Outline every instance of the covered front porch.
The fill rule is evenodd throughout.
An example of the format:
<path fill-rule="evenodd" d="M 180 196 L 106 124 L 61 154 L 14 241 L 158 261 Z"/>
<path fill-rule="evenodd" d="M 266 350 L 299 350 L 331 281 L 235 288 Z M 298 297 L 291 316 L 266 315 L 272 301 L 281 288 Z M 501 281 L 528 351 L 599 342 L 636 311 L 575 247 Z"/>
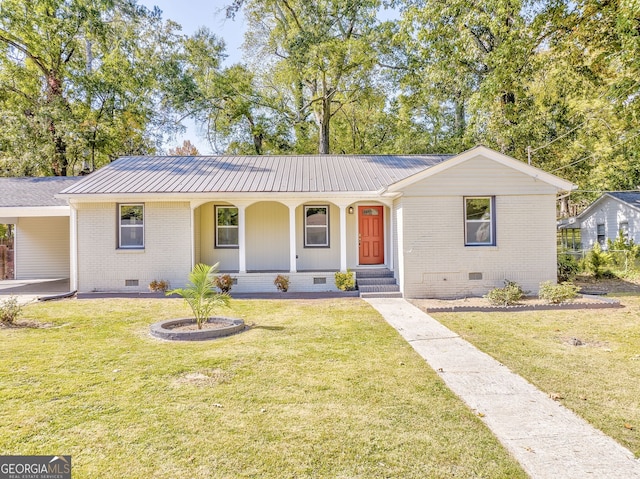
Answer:
<path fill-rule="evenodd" d="M 239 293 L 277 291 L 273 281 L 279 273 L 289 277 L 291 292 L 312 292 L 335 291 L 334 272 L 368 267 L 394 269 L 391 204 L 357 199 L 325 199 L 310 198 L 273 201 L 226 199 L 192 202 L 193 224 L 193 263 L 219 264 L 220 273 L 229 273 L 235 280 L 233 291 Z"/>

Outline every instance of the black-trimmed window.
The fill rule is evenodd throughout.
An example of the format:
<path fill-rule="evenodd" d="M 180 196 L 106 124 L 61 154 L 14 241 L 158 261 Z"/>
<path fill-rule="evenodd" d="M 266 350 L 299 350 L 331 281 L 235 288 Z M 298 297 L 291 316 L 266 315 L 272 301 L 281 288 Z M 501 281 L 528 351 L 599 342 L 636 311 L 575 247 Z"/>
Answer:
<path fill-rule="evenodd" d="M 495 197 L 464 197 L 465 223 L 465 246 L 495 246 L 496 242 L 495 233 Z"/>
<path fill-rule="evenodd" d="M 329 206 L 324 205 L 304 206 L 304 247 L 329 247 Z"/>
<path fill-rule="evenodd" d="M 124 249 L 144 249 L 144 204 L 119 204 L 118 212 L 119 222 L 119 229 L 118 247 Z"/>
<path fill-rule="evenodd" d="M 596 225 L 596 238 L 598 242 L 603 248 L 607 245 L 607 235 L 606 230 L 604 226 L 604 223 L 599 223 L 601 224 Z"/>
<path fill-rule="evenodd" d="M 238 239 L 238 208 L 230 206 L 215 206 L 216 226 L 216 233 L 215 244 L 216 248 L 237 248 L 239 244 Z"/>

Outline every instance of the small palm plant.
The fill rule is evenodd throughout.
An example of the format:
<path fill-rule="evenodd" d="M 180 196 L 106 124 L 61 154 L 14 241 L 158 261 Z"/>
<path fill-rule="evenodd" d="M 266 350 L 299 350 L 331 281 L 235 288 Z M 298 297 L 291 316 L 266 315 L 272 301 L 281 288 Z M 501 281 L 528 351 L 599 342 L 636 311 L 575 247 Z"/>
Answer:
<path fill-rule="evenodd" d="M 193 270 L 189 273 L 189 282 L 185 288 L 180 288 L 167 291 L 166 295 L 176 294 L 182 297 L 192 309 L 195 317 L 198 329 L 202 329 L 202 326 L 211 316 L 212 311 L 216 308 L 222 306 L 227 306 L 229 302 L 229 295 L 217 293 L 216 288 L 215 275 L 217 271 L 218 263 L 212 266 L 200 263 L 194 266 Z"/>

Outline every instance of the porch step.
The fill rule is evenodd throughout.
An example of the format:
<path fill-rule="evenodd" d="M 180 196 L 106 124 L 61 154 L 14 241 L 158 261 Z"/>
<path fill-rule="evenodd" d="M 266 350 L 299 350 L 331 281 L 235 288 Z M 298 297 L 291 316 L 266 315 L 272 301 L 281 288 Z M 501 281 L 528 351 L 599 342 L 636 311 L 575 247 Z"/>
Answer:
<path fill-rule="evenodd" d="M 358 287 L 361 293 L 384 292 L 399 292 L 399 286 L 395 283 L 393 284 L 369 285 L 363 285 L 365 286 L 359 284 Z"/>
<path fill-rule="evenodd" d="M 364 286 L 387 285 L 396 285 L 396 280 L 392 277 L 386 277 L 366 278 L 362 278 L 358 276 L 357 278 L 357 282 L 360 287 Z"/>
<path fill-rule="evenodd" d="M 385 268 L 377 268 L 375 269 L 364 269 L 355 271 L 358 290 L 360 291 L 360 297 L 366 297 L 371 298 L 375 297 L 382 298 L 394 298 L 403 297 L 394 277 L 393 272 Z"/>
<path fill-rule="evenodd" d="M 374 269 L 363 269 L 353 270 L 356 274 L 356 278 L 359 280 L 363 278 L 376 278 L 389 277 L 394 278 L 393 272 L 386 268 L 376 268 Z"/>
<path fill-rule="evenodd" d="M 398 292 L 379 292 L 365 293 L 361 292 L 360 295 L 361 298 L 403 298 L 403 296 L 401 292 L 397 291 Z"/>

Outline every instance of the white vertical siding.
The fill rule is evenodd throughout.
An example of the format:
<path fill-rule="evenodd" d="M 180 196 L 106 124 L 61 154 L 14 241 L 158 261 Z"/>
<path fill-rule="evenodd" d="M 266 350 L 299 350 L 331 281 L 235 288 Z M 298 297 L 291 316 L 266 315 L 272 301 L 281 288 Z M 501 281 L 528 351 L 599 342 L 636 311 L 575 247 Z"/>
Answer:
<path fill-rule="evenodd" d="M 15 279 L 70 278 L 70 248 L 69 217 L 24 217 L 17 220 L 16 227 L 15 263 Z"/>
<path fill-rule="evenodd" d="M 616 199 L 609 197 L 604 197 L 596 204 L 588 215 L 581 219 L 581 240 L 583 249 L 591 249 L 597 241 L 597 224 L 605 224 L 605 234 L 608 239 L 615 240 L 618 234 L 621 223 L 628 222 L 629 228 L 629 238 L 633 239 L 635 243 L 640 243 L 640 213 L 637 209 L 632 208 Z"/>
<path fill-rule="evenodd" d="M 289 270 L 289 209 L 281 203 L 275 202 L 258 202 L 246 208 L 246 263 L 248 271 L 256 271 Z"/>
<path fill-rule="evenodd" d="M 207 203 L 198 208 L 199 212 L 200 232 L 199 238 L 201 262 L 211 265 L 219 262 L 219 270 L 224 271 L 238 271 L 238 262 L 239 252 L 238 248 L 215 248 L 215 229 L 216 225 L 215 210 L 214 206 L 228 205 L 230 204 L 220 203 Z"/>
<path fill-rule="evenodd" d="M 329 227 L 330 243 L 329 247 L 304 247 L 304 204 L 296 209 L 296 216 L 297 232 L 296 230 L 298 260 L 297 267 L 298 271 L 331 271 L 340 269 L 340 224 L 339 217 L 340 213 L 338 207 L 325 201 L 321 200 L 305 203 L 305 205 L 325 206 L 329 205 Z"/>

